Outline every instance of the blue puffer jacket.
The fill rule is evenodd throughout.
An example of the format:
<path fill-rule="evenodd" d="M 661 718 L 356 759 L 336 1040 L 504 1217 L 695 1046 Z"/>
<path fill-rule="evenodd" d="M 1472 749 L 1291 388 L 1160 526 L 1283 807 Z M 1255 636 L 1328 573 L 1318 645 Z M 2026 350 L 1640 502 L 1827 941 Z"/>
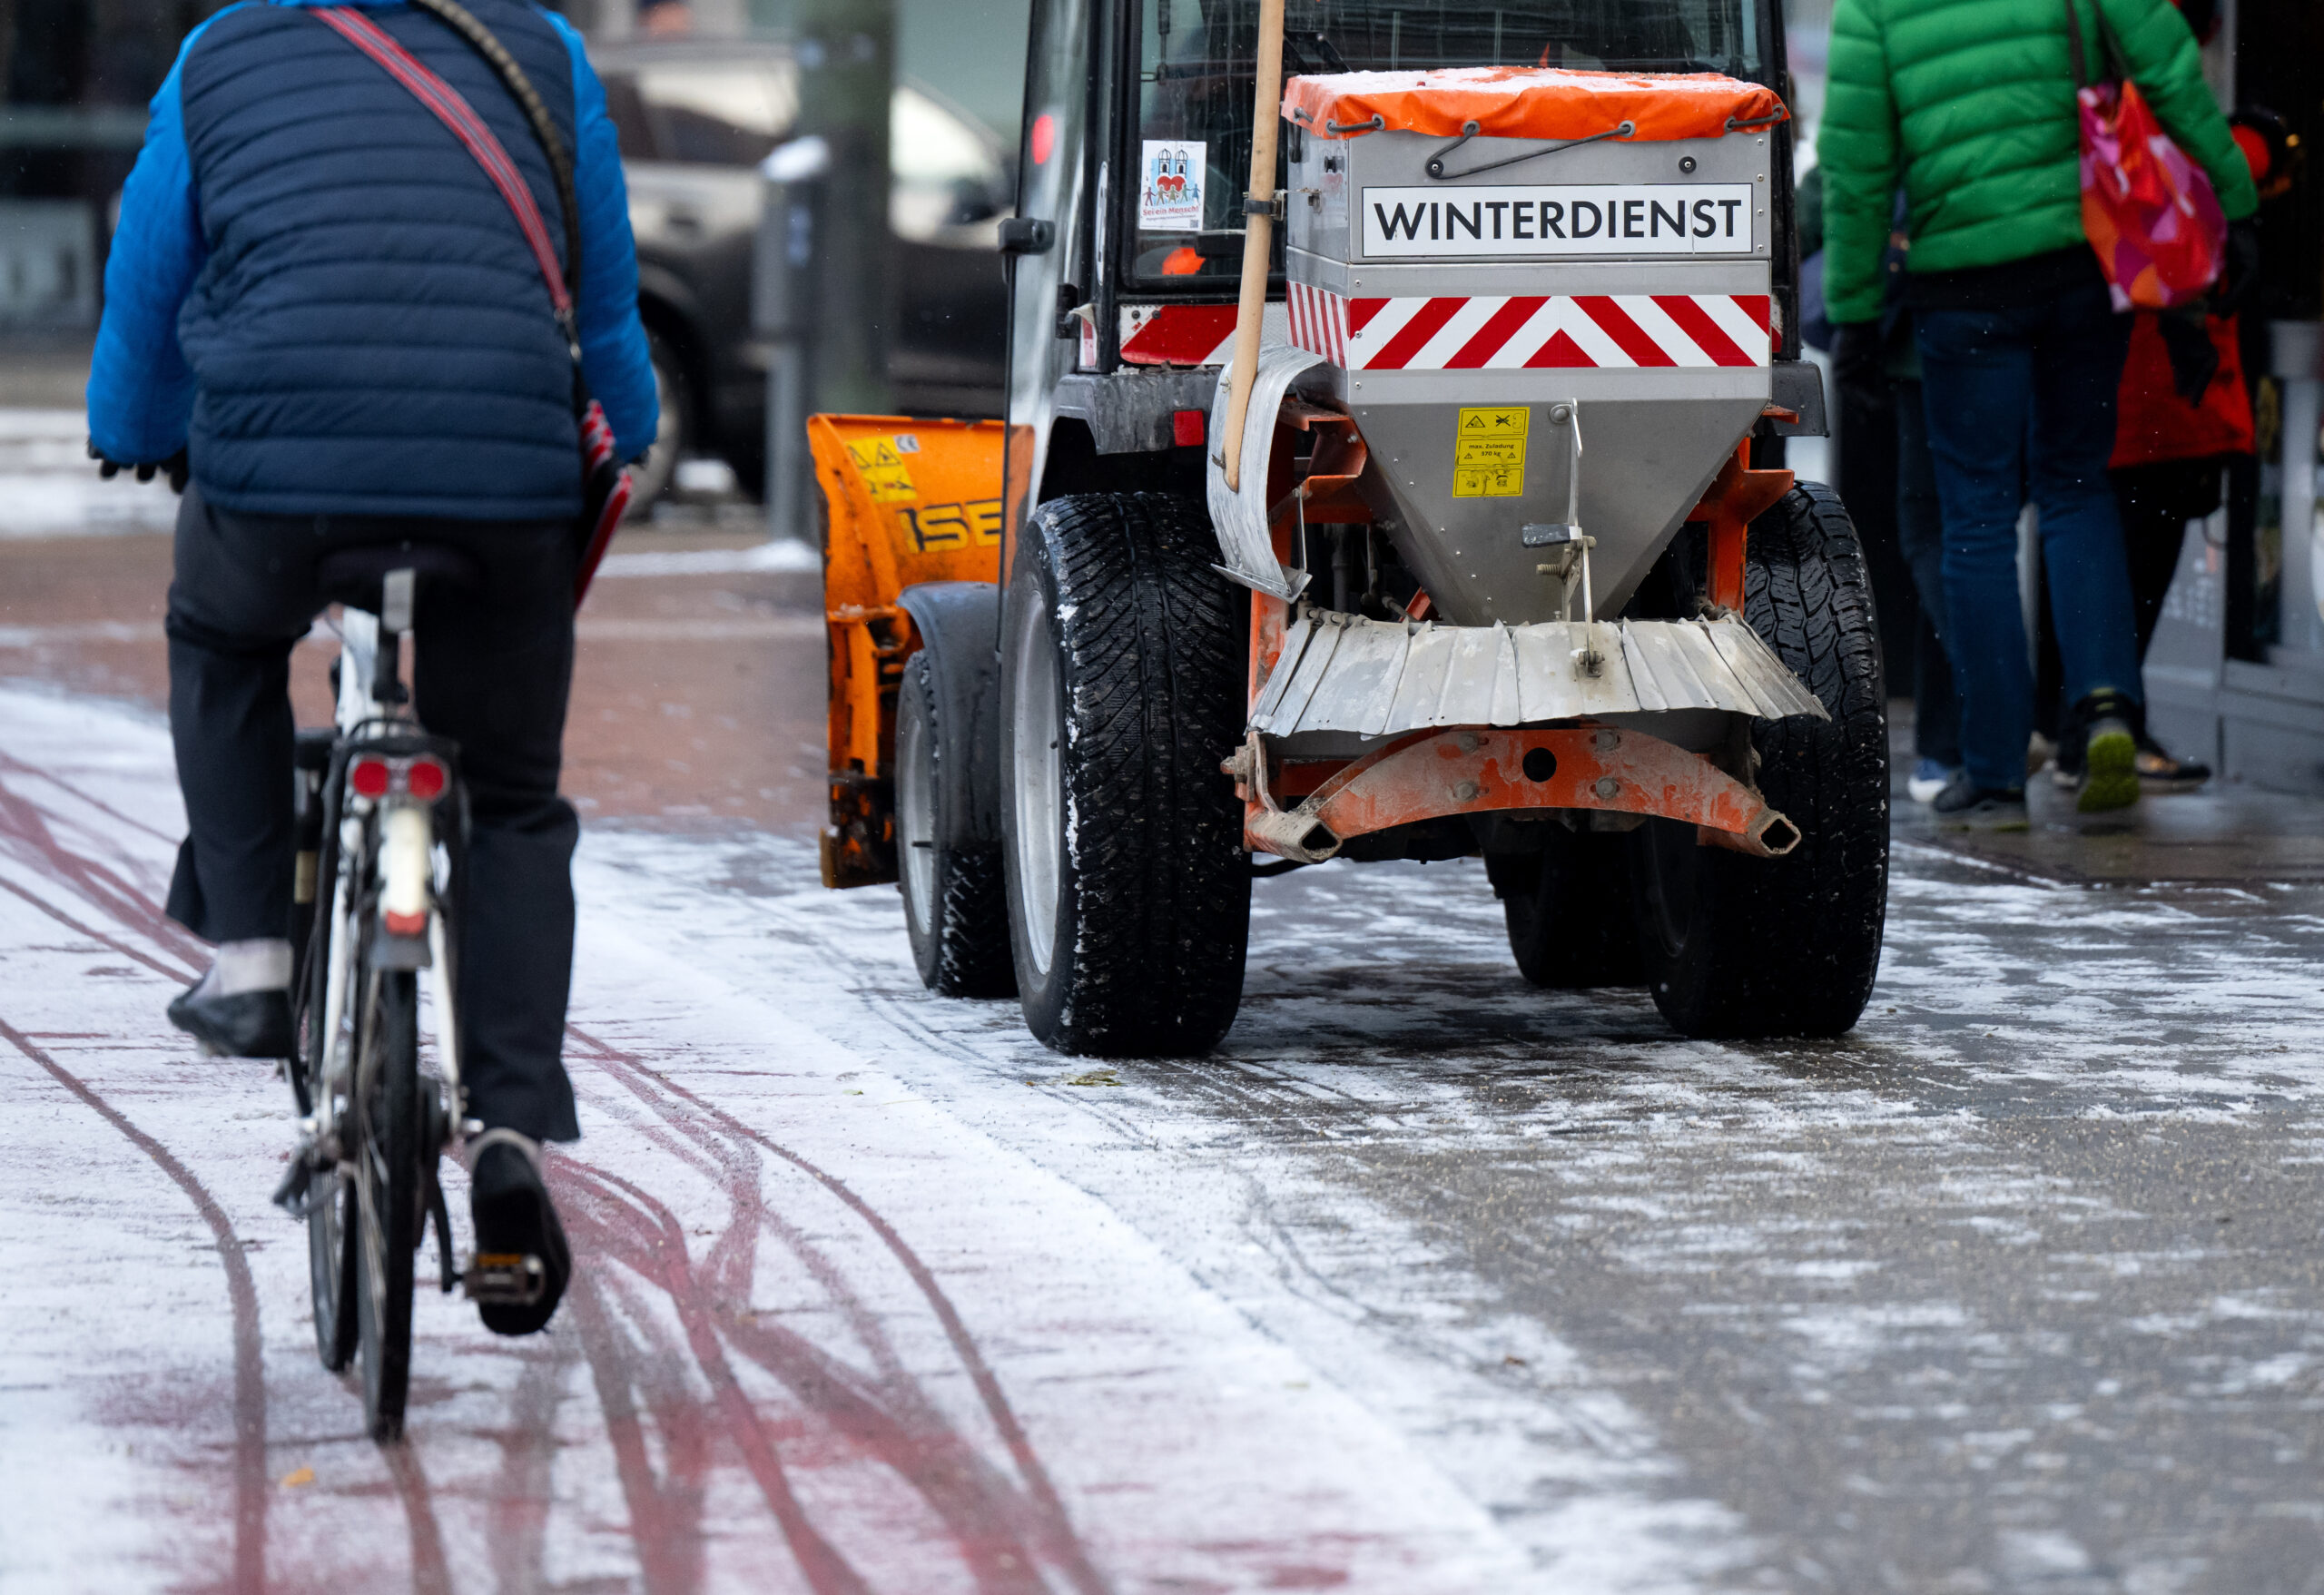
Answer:
<path fill-rule="evenodd" d="M 571 409 L 571 366 L 539 270 L 505 202 L 463 145 L 403 87 L 296 0 L 242 0 L 197 28 L 153 102 L 144 147 L 124 190 L 88 397 L 92 441 L 115 460 L 156 461 L 188 445 L 192 475 L 212 504 L 249 512 L 535 519 L 573 515 L 581 507 L 578 445 Z M 465 0 L 523 66 L 574 152 L 583 254 L 578 313 L 585 375 L 629 458 L 651 442 L 658 418 L 652 369 L 636 307 L 637 271 L 615 132 L 577 34 L 529 0 Z M 440 20 L 396 0 L 359 0 L 370 17 L 457 89 L 487 123 L 527 179 L 561 253 L 563 223 L 550 169 L 522 113 L 487 64 Z"/>

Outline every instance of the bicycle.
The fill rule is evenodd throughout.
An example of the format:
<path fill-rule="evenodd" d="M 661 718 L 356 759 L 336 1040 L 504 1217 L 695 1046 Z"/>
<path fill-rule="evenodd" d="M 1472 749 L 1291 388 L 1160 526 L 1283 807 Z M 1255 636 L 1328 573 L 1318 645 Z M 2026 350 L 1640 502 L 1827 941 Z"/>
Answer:
<path fill-rule="evenodd" d="M 295 757 L 298 855 L 290 932 L 299 1056 L 285 1062 L 300 1113 L 301 1144 L 275 1200 L 307 1223 L 317 1350 L 324 1368 L 337 1373 L 359 1361 L 367 1425 L 375 1440 L 400 1435 L 409 1382 L 417 1255 L 433 1222 L 442 1293 L 462 1285 L 471 1300 L 530 1305 L 546 1287 L 538 1257 L 485 1255 L 458 1268 L 438 1166 L 444 1150 L 482 1127 L 465 1119 L 456 971 L 468 812 L 456 744 L 420 727 L 400 674 L 401 649 L 422 584 L 466 588 L 482 581 L 471 557 L 450 548 L 407 544 L 339 551 L 323 558 L 317 574 L 321 592 L 341 602 L 334 726 L 300 732 Z M 420 971 L 431 973 L 435 1075 L 420 1070 Z"/>

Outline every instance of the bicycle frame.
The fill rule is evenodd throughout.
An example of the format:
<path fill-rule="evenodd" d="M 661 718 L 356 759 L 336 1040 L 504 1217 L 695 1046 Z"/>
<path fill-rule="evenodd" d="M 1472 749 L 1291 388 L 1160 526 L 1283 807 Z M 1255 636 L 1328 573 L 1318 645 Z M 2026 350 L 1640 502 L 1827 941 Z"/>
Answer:
<path fill-rule="evenodd" d="M 427 969 L 433 979 L 434 1040 L 455 1126 L 465 1121 L 452 945 L 441 903 L 464 871 L 465 792 L 458 780 L 456 744 L 424 734 L 397 696 L 395 662 L 381 657 L 379 617 L 347 607 L 339 625 L 341 645 L 335 717 L 338 734 L 325 791 L 324 826 L 331 894 L 328 913 L 330 958 L 319 1033 L 328 1047 L 324 1079 L 333 1093 L 344 1093 L 352 1069 L 352 998 L 365 911 L 389 901 L 426 915 L 424 933 L 395 936 L 394 967 Z M 439 760 L 452 773 L 445 793 L 456 799 L 449 835 L 437 835 L 438 802 L 395 795 L 369 799 L 350 792 L 346 774 L 354 759 L 366 753 L 403 761 L 424 755 Z M 373 860 L 369 872 L 344 868 L 343 860 Z M 443 878 L 438 880 L 434 850 L 445 848 Z M 382 833 L 376 842 L 369 832 L 375 821 Z"/>

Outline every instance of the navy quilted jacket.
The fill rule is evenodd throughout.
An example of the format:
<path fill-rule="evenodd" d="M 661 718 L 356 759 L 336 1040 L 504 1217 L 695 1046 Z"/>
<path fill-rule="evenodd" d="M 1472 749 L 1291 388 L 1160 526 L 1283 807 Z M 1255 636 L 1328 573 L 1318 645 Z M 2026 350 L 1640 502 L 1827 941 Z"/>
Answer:
<path fill-rule="evenodd" d="M 153 102 L 145 144 L 123 193 L 88 399 L 91 438 L 111 458 L 151 462 L 188 445 L 192 475 L 212 504 L 250 512 L 533 519 L 575 514 L 580 507 L 578 447 L 571 409 L 571 363 L 537 266 L 505 202 L 462 143 L 386 72 L 294 0 L 243 0 L 196 29 Z M 573 150 L 583 243 L 578 313 L 586 377 L 629 458 L 651 442 L 658 417 L 651 366 L 636 306 L 637 271 L 615 133 L 577 34 L 528 0 L 466 0 L 522 65 Z M 440 20 L 404 4 L 361 0 L 368 15 L 460 92 L 489 125 L 526 178 L 562 251 L 562 217 L 547 163 L 520 110 L 488 66 Z"/>

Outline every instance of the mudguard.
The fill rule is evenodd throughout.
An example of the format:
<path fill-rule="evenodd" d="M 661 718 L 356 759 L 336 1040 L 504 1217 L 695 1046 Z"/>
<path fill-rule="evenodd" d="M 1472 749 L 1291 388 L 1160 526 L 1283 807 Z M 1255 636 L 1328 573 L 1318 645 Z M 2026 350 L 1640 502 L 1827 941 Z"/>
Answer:
<path fill-rule="evenodd" d="M 905 587 L 897 598 L 931 658 L 931 679 L 935 690 L 939 743 L 936 761 L 936 844 L 951 852 L 983 852 L 1000 846 L 999 748 L 999 632 L 1001 588 L 990 582 L 946 581 Z"/>

